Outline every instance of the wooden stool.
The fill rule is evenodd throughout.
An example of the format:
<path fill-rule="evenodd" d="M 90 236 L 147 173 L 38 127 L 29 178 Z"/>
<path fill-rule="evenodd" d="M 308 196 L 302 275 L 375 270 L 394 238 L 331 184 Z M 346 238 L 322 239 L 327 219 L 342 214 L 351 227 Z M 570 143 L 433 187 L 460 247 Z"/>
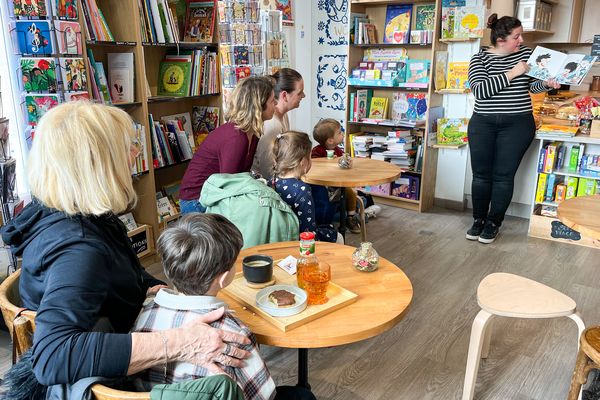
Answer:
<path fill-rule="evenodd" d="M 596 326 L 585 330 L 581 336 L 580 340 L 580 344 L 575 367 L 568 396 L 568 400 L 576 400 L 579 394 L 580 394 L 582 385 L 586 383 L 588 375 L 591 369 L 600 369 L 600 327 Z"/>
<path fill-rule="evenodd" d="M 482 310 L 478 313 L 472 325 L 462 398 L 464 400 L 472 400 L 474 392 L 480 358 L 487 358 L 489 352 L 491 329 L 486 329 L 490 320 L 493 315 L 516 318 L 545 318 L 568 317 L 577 323 L 579 337 L 585 328 L 584 322 L 576 311 L 576 303 L 571 298 L 556 290 L 540 283 L 520 276 L 506 273 L 494 273 L 485 277 L 478 286 L 477 293 L 478 303 Z"/>

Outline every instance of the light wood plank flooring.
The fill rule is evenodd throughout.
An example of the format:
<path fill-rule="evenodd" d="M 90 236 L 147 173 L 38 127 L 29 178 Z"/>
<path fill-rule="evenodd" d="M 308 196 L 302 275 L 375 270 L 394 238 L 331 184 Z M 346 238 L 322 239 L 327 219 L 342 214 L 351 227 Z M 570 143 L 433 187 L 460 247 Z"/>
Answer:
<path fill-rule="evenodd" d="M 487 245 L 465 240 L 464 235 L 472 221 L 469 214 L 438 209 L 424 214 L 383 206 L 382 214 L 368 223 L 368 236 L 380 254 L 401 267 L 412 281 L 414 289 L 413 303 L 405 318 L 393 329 L 377 337 L 350 345 L 313 350 L 309 352 L 309 379 L 317 398 L 327 400 L 389 400 L 460 399 L 471 323 L 478 310 L 475 294 L 478 283 L 487 274 L 500 271 L 520 274 L 553 287 L 572 297 L 587 324 L 600 324 L 600 251 L 586 248 L 527 237 L 527 219 L 507 218 L 497 242 Z M 494 400 L 565 399 L 576 354 L 577 331 L 574 323 L 566 318 L 544 321 L 497 318 L 492 324 L 493 333 L 489 358 L 482 361 L 474 398 Z M 296 384 L 297 354 L 295 350 L 263 346 L 262 353 L 278 385 Z M 0 350 L 0 373 L 5 372 L 11 352 Z M 348 235 L 349 244 L 358 245 L 360 235 Z M 158 274 L 160 267 L 154 264 L 150 271 Z"/>

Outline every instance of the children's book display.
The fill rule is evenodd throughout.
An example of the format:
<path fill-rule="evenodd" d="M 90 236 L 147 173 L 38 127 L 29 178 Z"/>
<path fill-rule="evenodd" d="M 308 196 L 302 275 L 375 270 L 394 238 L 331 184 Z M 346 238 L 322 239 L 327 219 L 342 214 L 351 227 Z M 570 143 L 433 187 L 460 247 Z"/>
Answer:
<path fill-rule="evenodd" d="M 437 145 L 458 146 L 468 143 L 467 130 L 469 119 L 467 118 L 438 118 Z"/>
<path fill-rule="evenodd" d="M 182 97 L 204 95 L 218 93 L 217 54 L 207 49 L 200 50 L 180 51 L 175 54 L 169 54 L 165 55 L 165 59 L 160 63 L 157 96 L 163 96 Z"/>
<path fill-rule="evenodd" d="M 83 14 L 85 18 L 85 25 L 86 39 L 93 41 L 115 41 L 114 37 L 104 16 L 101 10 L 98 6 L 95 0 L 82 0 L 81 4 L 82 6 Z"/>
<path fill-rule="evenodd" d="M 541 80 L 554 79 L 559 83 L 569 85 L 580 85 L 583 80 L 595 62 L 597 57 L 580 54 L 567 54 L 549 49 L 541 46 L 537 46 L 532 53 L 527 62 L 530 69 L 527 75 Z"/>
<path fill-rule="evenodd" d="M 187 42 L 196 42 L 211 43 L 213 39 L 215 16 L 215 1 L 203 1 L 193 2 L 189 1 L 187 6 L 184 39 Z"/>
<path fill-rule="evenodd" d="M 429 83 L 429 73 L 431 64 L 429 60 L 417 60 L 408 58 L 408 51 L 403 48 L 384 49 L 375 48 L 364 51 L 363 60 L 352 71 L 349 81 L 350 85 L 361 86 L 398 87 L 411 88 L 427 88 Z"/>
<path fill-rule="evenodd" d="M 484 15 L 484 6 L 476 5 L 472 5 L 470 0 L 468 5 L 466 0 L 443 0 L 442 5 L 442 12 L 441 16 L 442 26 L 441 39 L 460 39 L 479 38 L 483 37 L 483 31 L 485 26 Z"/>
<path fill-rule="evenodd" d="M 229 94 L 240 80 L 250 76 L 259 76 L 264 74 L 263 57 L 263 45 L 261 35 L 261 27 L 259 2 L 255 0 L 224 0 L 218 2 L 218 16 L 219 46 L 224 103 L 225 105 Z"/>
<path fill-rule="evenodd" d="M 181 0 L 181 2 L 170 2 L 166 0 L 146 0 L 138 2 L 142 43 L 179 43 L 181 39 L 193 42 L 211 42 L 212 40 L 215 3 L 214 1 L 197 1 Z M 178 3 L 185 4 L 184 8 L 177 7 Z"/>
<path fill-rule="evenodd" d="M 209 133 L 215 130 L 219 125 L 219 116 L 220 112 L 218 107 L 204 106 L 194 106 L 192 109 L 192 130 L 194 137 L 194 147 L 197 148 L 202 143 Z"/>
<path fill-rule="evenodd" d="M 399 5 L 387 5 L 386 16 L 384 31 L 384 43 L 389 43 L 400 44 L 409 43 L 413 6 L 409 4 L 403 4 Z"/>
<path fill-rule="evenodd" d="M 448 62 L 448 71 L 446 81 L 446 88 L 451 89 L 463 89 L 461 90 L 469 89 L 468 74 L 469 62 Z"/>

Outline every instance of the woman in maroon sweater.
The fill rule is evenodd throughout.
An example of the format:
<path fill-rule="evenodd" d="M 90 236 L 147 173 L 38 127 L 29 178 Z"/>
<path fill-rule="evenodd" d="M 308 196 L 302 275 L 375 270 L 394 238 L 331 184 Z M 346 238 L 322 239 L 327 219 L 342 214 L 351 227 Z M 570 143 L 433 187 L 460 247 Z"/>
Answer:
<path fill-rule="evenodd" d="M 195 212 L 204 212 L 206 208 L 201 205 L 199 197 L 203 184 L 214 173 L 237 173 L 250 171 L 259 139 L 262 134 L 264 122 L 272 118 L 275 110 L 276 101 L 274 97 L 273 84 L 271 78 L 265 77 L 248 77 L 239 82 L 231 95 L 225 117 L 226 123 L 222 125 L 209 134 L 194 155 L 184 175 L 180 189 L 180 205 L 182 213 Z"/>

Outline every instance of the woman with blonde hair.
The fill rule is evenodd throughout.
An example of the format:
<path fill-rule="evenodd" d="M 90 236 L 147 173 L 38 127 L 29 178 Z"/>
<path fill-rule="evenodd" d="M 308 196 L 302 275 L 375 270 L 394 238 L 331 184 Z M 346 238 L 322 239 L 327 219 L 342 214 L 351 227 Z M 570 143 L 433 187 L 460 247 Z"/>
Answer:
<path fill-rule="evenodd" d="M 164 284 L 145 272 L 132 248 L 124 226 L 116 215 L 132 209 L 137 201 L 131 178 L 131 167 L 137 152 L 132 143 L 134 132 L 132 120 L 125 112 L 116 108 L 87 102 L 74 102 L 61 105 L 51 110 L 40 120 L 28 161 L 28 175 L 33 201 L 1 231 L 4 242 L 12 246 L 13 253 L 23 258 L 19 287 L 23 307 L 37 312 L 31 360 L 32 372 L 42 385 L 72 384 L 88 377 L 124 377 L 154 366 L 176 361 L 186 361 L 200 365 L 215 373 L 223 372 L 218 365 L 240 366 L 249 353 L 236 346 L 250 342 L 242 336 L 210 327 L 209 323 L 221 318 L 224 309 L 205 315 L 200 321 L 175 329 L 152 333 L 128 333 L 140 310 L 147 293 L 156 291 Z"/>
<path fill-rule="evenodd" d="M 200 196 L 203 184 L 214 173 L 228 173 L 232 174 L 250 171 L 254 158 L 258 142 L 263 132 L 264 121 L 272 119 L 275 109 L 276 101 L 274 97 L 273 83 L 270 77 L 248 77 L 239 82 L 234 90 L 228 103 L 228 107 L 225 117 L 226 122 L 208 135 L 194 155 L 187 168 L 180 187 L 180 205 L 182 213 L 193 212 L 203 212 L 207 209 L 201 205 Z"/>

